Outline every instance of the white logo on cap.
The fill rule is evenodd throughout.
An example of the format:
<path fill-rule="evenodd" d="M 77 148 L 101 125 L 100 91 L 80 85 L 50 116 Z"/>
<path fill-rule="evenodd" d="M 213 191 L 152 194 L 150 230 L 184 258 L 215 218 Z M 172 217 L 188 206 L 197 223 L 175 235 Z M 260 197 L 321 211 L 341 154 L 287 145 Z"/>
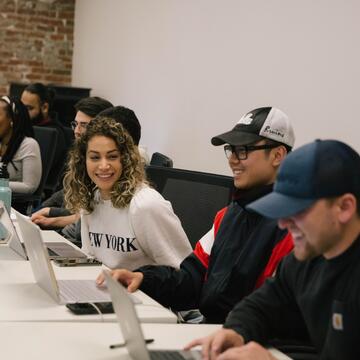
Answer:
<path fill-rule="evenodd" d="M 253 114 L 251 113 L 249 113 L 245 115 L 239 120 L 238 124 L 243 124 L 247 125 L 251 124 L 254 119 L 252 118 Z"/>

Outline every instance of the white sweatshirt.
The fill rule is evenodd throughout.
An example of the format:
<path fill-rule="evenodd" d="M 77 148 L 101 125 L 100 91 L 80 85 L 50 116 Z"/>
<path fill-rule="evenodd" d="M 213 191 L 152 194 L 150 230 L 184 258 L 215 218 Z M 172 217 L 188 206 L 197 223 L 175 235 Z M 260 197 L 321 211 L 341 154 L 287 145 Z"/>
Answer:
<path fill-rule="evenodd" d="M 96 257 L 111 269 L 122 268 L 132 270 L 144 265 L 150 265 L 157 264 L 178 267 L 182 260 L 191 253 L 192 248 L 178 218 L 174 213 L 171 204 L 167 201 L 155 190 L 144 185 L 135 194 L 128 207 L 120 209 L 114 208 L 110 200 L 100 200 L 91 214 L 86 214 L 83 210 L 81 216 L 81 223 L 82 249 L 91 256 Z"/>

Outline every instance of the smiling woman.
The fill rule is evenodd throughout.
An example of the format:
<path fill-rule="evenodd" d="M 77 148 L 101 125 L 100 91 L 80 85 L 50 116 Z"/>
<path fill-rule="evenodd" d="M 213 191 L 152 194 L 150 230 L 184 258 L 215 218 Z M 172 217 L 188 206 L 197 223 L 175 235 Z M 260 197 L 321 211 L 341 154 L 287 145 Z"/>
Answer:
<path fill-rule="evenodd" d="M 110 268 L 121 268 L 134 269 L 144 265 L 160 264 L 178 267 L 180 263 L 191 251 L 190 244 L 182 227 L 179 220 L 173 212 L 171 204 L 167 201 L 156 191 L 148 186 L 145 176 L 144 168 L 138 150 L 129 134 L 125 131 L 122 125 L 107 117 L 99 117 L 90 122 L 85 133 L 76 143 L 70 154 L 67 172 L 64 179 L 65 199 L 68 208 L 74 212 L 81 211 L 81 233 L 83 248 L 88 254 L 97 258 Z"/>
<path fill-rule="evenodd" d="M 120 177 L 122 172 L 122 167 L 120 153 L 114 140 L 108 137 L 99 135 L 89 139 L 86 157 L 86 166 L 88 175 L 98 188 L 101 195 L 102 199 L 107 200 L 111 199 L 111 192 L 116 182 Z"/>

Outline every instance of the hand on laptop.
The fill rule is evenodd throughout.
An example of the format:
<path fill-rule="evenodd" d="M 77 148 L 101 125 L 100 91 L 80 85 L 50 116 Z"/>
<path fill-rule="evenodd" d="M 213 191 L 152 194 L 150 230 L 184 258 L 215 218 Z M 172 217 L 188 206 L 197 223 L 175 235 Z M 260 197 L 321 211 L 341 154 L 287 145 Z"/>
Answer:
<path fill-rule="evenodd" d="M 230 357 L 226 357 L 227 349 L 244 345 L 244 338 L 233 330 L 227 329 L 221 329 L 208 336 L 203 338 L 195 339 L 185 346 L 184 350 L 189 350 L 194 347 L 200 345 L 202 346 L 202 356 L 204 360 L 223 359 L 233 359 L 230 353 Z"/>
<path fill-rule="evenodd" d="M 220 354 L 216 359 L 221 360 L 276 360 L 269 351 L 257 343 L 255 342 L 250 342 L 243 346 L 233 347 Z"/>
<path fill-rule="evenodd" d="M 140 286 L 143 280 L 143 274 L 140 272 L 133 272 L 123 269 L 118 269 L 114 270 L 111 270 L 110 273 L 113 278 L 121 283 L 125 286 L 126 286 L 129 292 L 133 292 L 137 290 Z M 105 276 L 102 272 L 97 278 L 95 283 L 99 286 L 103 285 L 105 280 Z"/>
<path fill-rule="evenodd" d="M 34 223 L 36 219 L 44 217 L 48 217 L 49 215 L 50 207 L 45 207 L 37 211 L 31 215 L 31 219 Z"/>
<path fill-rule="evenodd" d="M 34 217 L 34 213 L 31 219 L 32 221 L 33 222 L 38 225 L 42 228 L 62 228 L 68 225 L 77 221 L 78 216 L 77 214 L 67 215 L 68 216 L 51 217 L 36 215 L 36 217 Z"/>

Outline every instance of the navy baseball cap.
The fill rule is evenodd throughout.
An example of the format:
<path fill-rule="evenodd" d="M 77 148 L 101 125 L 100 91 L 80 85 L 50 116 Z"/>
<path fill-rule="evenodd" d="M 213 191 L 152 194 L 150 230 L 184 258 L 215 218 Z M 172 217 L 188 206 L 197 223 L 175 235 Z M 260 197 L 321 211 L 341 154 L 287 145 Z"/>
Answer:
<path fill-rule="evenodd" d="M 261 107 L 244 114 L 232 130 L 216 136 L 211 139 L 213 145 L 217 146 L 225 144 L 236 145 L 246 145 L 265 139 L 273 140 L 284 144 L 291 148 L 294 146 L 295 138 L 293 129 L 287 115 L 279 109 L 274 107 Z"/>
<path fill-rule="evenodd" d="M 275 219 L 292 216 L 308 208 L 319 199 L 335 197 L 347 193 L 351 193 L 357 196 L 360 194 L 360 157 L 358 153 L 345 143 L 334 140 L 316 140 L 297 149 L 288 155 L 280 166 L 278 175 L 274 187 L 273 192 L 248 205 L 247 208 L 255 211 L 264 216 Z"/>

